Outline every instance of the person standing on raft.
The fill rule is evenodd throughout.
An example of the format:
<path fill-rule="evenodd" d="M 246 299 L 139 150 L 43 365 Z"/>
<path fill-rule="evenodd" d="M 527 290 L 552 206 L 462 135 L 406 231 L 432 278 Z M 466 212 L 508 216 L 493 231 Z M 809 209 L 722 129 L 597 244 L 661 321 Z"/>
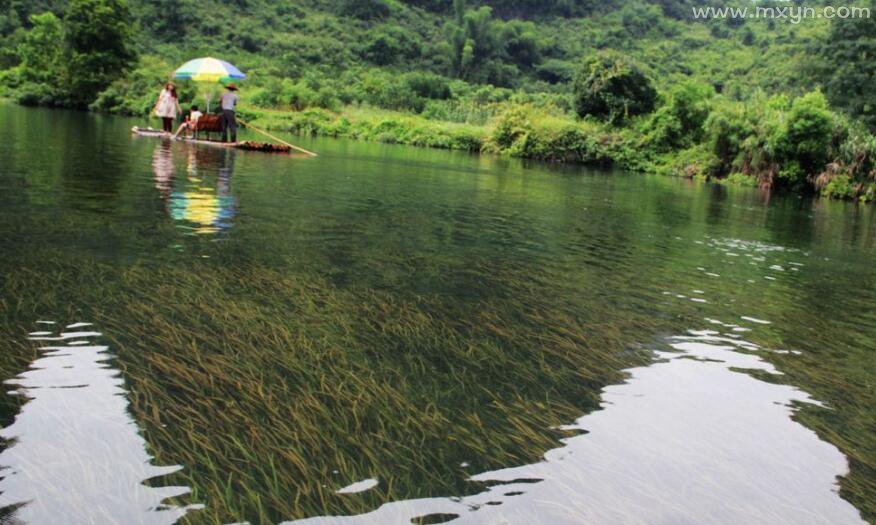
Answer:
<path fill-rule="evenodd" d="M 177 114 L 181 109 L 178 101 L 178 97 L 173 83 L 168 82 L 159 94 L 158 100 L 152 111 L 162 119 L 163 131 L 168 134 L 173 133 L 173 124 Z"/>
<path fill-rule="evenodd" d="M 227 143 L 227 132 L 230 131 L 231 143 L 237 143 L 237 124 L 235 112 L 239 97 L 236 93 L 238 87 L 233 83 L 229 83 L 226 87 L 226 92 L 220 97 L 220 102 L 222 113 L 221 121 L 222 133 L 222 141 Z"/>

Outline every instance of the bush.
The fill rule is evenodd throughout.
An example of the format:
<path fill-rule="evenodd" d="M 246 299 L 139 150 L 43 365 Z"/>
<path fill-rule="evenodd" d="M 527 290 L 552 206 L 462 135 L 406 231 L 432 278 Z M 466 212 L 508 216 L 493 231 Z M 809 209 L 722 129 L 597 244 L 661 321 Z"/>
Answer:
<path fill-rule="evenodd" d="M 775 149 L 780 160 L 796 162 L 795 175 L 791 182 L 798 182 L 801 176 L 811 175 L 821 171 L 828 159 L 830 147 L 835 129 L 833 116 L 823 95 L 817 90 L 794 100 L 786 118 L 785 123 L 774 139 Z"/>
<path fill-rule="evenodd" d="M 679 152 L 676 156 L 675 164 L 677 169 L 677 174 L 691 178 L 709 178 L 713 176 L 717 173 L 718 162 L 715 156 L 707 147 L 699 146 L 695 146 Z"/>
<path fill-rule="evenodd" d="M 357 87 L 359 100 L 373 106 L 389 109 L 412 111 L 418 113 L 422 111 L 425 106 L 425 100 L 412 90 L 410 85 L 401 78 L 382 71 L 373 70 L 365 73 L 362 77 Z"/>
<path fill-rule="evenodd" d="M 342 15 L 365 20 L 380 19 L 388 17 L 392 13 L 392 8 L 390 4 L 387 0 L 339 0 L 338 13 Z"/>
<path fill-rule="evenodd" d="M 29 82 L 21 86 L 16 93 L 16 101 L 22 105 L 31 106 L 59 106 L 64 105 L 65 95 L 53 86 L 49 84 Z"/>
<path fill-rule="evenodd" d="M 336 110 L 340 108 L 341 103 L 335 94 L 335 90 L 332 86 L 322 83 L 319 79 L 311 77 L 294 80 L 286 78 L 281 81 L 274 79 L 269 80 L 264 86 L 255 90 L 247 98 L 251 103 L 259 107 L 270 108 L 277 107 L 299 111 L 309 108 L 316 107 L 332 110 Z"/>
<path fill-rule="evenodd" d="M 422 41 L 420 36 L 402 27 L 389 24 L 385 24 L 371 29 L 366 33 L 363 44 L 358 53 L 369 62 L 379 65 L 388 65 L 416 59 L 422 54 Z"/>
<path fill-rule="evenodd" d="M 552 84 L 564 83 L 570 81 L 574 76 L 574 67 L 568 62 L 556 59 L 549 59 L 536 67 L 536 74 L 538 78 Z"/>
<path fill-rule="evenodd" d="M 746 103 L 724 101 L 713 109 L 704 126 L 706 142 L 719 161 L 719 174 L 735 171 L 756 177 L 766 184 L 771 184 L 781 168 L 780 164 L 783 160 L 776 150 L 775 141 L 786 119 L 785 115 L 789 106 L 787 99 L 781 96 L 768 99 L 761 94 L 757 94 Z"/>
<path fill-rule="evenodd" d="M 703 125 L 710 113 L 710 100 L 714 94 L 713 87 L 693 82 L 687 82 L 678 86 L 671 91 L 668 102 L 655 113 L 648 123 L 649 129 L 646 141 L 663 151 L 675 148 L 686 147 L 698 142 L 703 138 Z"/>
<path fill-rule="evenodd" d="M 631 116 L 648 113 L 653 110 L 657 97 L 656 91 L 642 69 L 630 60 L 615 53 L 601 52 L 588 59 L 576 73 L 573 84 L 574 104 L 577 114 L 582 117 L 590 115 L 606 119 L 614 123 L 619 123 Z"/>
<path fill-rule="evenodd" d="M 491 103 L 485 104 L 479 103 L 467 98 L 462 100 L 431 100 L 427 101 L 421 115 L 427 119 L 463 123 L 475 124 L 482 125 L 495 116 L 497 110 L 496 105 Z"/>
<path fill-rule="evenodd" d="M 429 99 L 436 99 L 441 100 L 450 98 L 451 93 L 449 81 L 446 77 L 426 72 L 412 72 L 404 75 L 403 80 L 411 90 L 417 96 Z"/>
<path fill-rule="evenodd" d="M 735 172 L 730 174 L 724 179 L 721 181 L 734 185 L 748 187 L 756 187 L 758 184 L 757 179 L 748 175 L 741 173 Z"/>
<path fill-rule="evenodd" d="M 839 199 L 853 199 L 857 193 L 853 183 L 852 178 L 848 175 L 837 175 L 830 180 L 821 190 L 822 195 L 830 198 Z"/>
<path fill-rule="evenodd" d="M 378 32 L 370 34 L 368 39 L 361 52 L 362 56 L 367 60 L 378 65 L 389 65 L 396 61 L 398 56 L 401 55 L 402 47 L 399 41 L 392 36 L 384 32 Z"/>
<path fill-rule="evenodd" d="M 852 177 L 857 180 L 865 180 L 869 179 L 876 180 L 876 138 L 871 134 L 860 124 L 846 124 L 847 132 L 845 138 L 838 148 L 838 156 L 837 160 L 845 166 Z"/>
<path fill-rule="evenodd" d="M 807 181 L 807 174 L 801 166 L 800 163 L 795 160 L 791 160 L 781 165 L 781 167 L 777 175 L 777 182 L 794 189 L 803 189 Z"/>
<path fill-rule="evenodd" d="M 514 104 L 506 107 L 497 119 L 485 147 L 487 151 L 509 154 L 513 156 L 543 160 L 607 165 L 620 160 L 605 140 L 600 128 L 595 124 L 578 123 L 548 114 L 528 104 Z"/>

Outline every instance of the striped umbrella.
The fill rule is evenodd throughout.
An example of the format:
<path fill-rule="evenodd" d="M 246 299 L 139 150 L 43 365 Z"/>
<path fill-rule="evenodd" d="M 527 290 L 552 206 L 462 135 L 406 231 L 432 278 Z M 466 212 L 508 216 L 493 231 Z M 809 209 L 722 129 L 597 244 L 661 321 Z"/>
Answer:
<path fill-rule="evenodd" d="M 199 82 L 228 82 L 246 78 L 246 75 L 233 65 L 225 61 L 210 57 L 204 57 L 191 60 L 182 65 L 174 73 L 174 77 L 180 79 L 188 79 Z"/>

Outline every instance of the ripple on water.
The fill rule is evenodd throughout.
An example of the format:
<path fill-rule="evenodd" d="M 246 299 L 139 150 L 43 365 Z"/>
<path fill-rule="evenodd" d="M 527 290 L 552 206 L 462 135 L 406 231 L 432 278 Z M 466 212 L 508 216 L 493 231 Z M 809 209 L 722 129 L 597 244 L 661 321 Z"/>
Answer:
<path fill-rule="evenodd" d="M 350 494 L 363 492 L 371 489 L 377 486 L 379 482 L 376 479 L 370 478 L 368 479 L 362 480 L 351 484 L 336 491 L 337 494 Z"/>
<path fill-rule="evenodd" d="M 651 366 L 631 369 L 628 382 L 606 388 L 602 395 L 602 410 L 580 417 L 572 427 L 587 432 L 564 440 L 564 446 L 547 452 L 540 463 L 479 474 L 471 478 L 491 486 L 482 493 L 460 498 L 430 498 L 390 502 L 370 513 L 348 517 L 317 517 L 294 522 L 312 524 L 417 523 L 422 516 L 456 516 L 454 523 L 574 524 L 659 523 L 803 523 L 842 524 L 863 523 L 856 509 L 837 494 L 836 477 L 848 472 L 847 458 L 832 445 L 820 440 L 814 432 L 791 420 L 792 403 L 817 403 L 804 392 L 791 386 L 764 382 L 738 370 L 754 370 L 777 375 L 777 370 L 758 356 L 758 345 L 712 330 L 700 330 L 669 339 L 670 351 L 656 352 L 661 359 Z M 712 319 L 711 323 L 729 327 L 737 326 Z"/>
<path fill-rule="evenodd" d="M 157 487 L 144 485 L 144 481 L 177 471 L 181 466 L 155 466 L 128 408 L 123 380 L 118 372 L 106 362 L 111 358 L 107 346 L 96 344 L 90 339 L 100 336 L 100 332 L 33 333 L 30 339 L 38 341 L 63 341 L 75 339 L 70 345 L 42 347 L 30 369 L 5 383 L 17 388 L 12 394 L 27 398 L 12 424 L 0 431 L 0 437 L 11 441 L 11 445 L 0 453 L 0 464 L 5 475 L 0 482 L 0 508 L 9 507 L 14 509 L 8 517 L 22 523 L 124 523 L 165 524 L 175 522 L 196 505 L 181 507 L 162 504 L 163 500 L 188 493 L 189 488 L 176 486 Z M 73 323 L 66 328 L 88 327 L 91 323 Z"/>

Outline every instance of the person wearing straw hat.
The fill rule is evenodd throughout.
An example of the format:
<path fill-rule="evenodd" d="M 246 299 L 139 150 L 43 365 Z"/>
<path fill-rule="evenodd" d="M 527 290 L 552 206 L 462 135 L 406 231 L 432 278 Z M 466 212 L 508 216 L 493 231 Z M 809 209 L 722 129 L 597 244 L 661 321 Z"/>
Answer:
<path fill-rule="evenodd" d="M 237 142 L 237 124 L 235 112 L 239 97 L 236 92 L 238 87 L 233 83 L 226 84 L 226 90 L 220 98 L 220 103 L 222 114 L 221 122 L 222 130 L 222 141 L 227 143 L 228 135 L 228 131 L 230 131 L 231 141 L 233 143 Z"/>

